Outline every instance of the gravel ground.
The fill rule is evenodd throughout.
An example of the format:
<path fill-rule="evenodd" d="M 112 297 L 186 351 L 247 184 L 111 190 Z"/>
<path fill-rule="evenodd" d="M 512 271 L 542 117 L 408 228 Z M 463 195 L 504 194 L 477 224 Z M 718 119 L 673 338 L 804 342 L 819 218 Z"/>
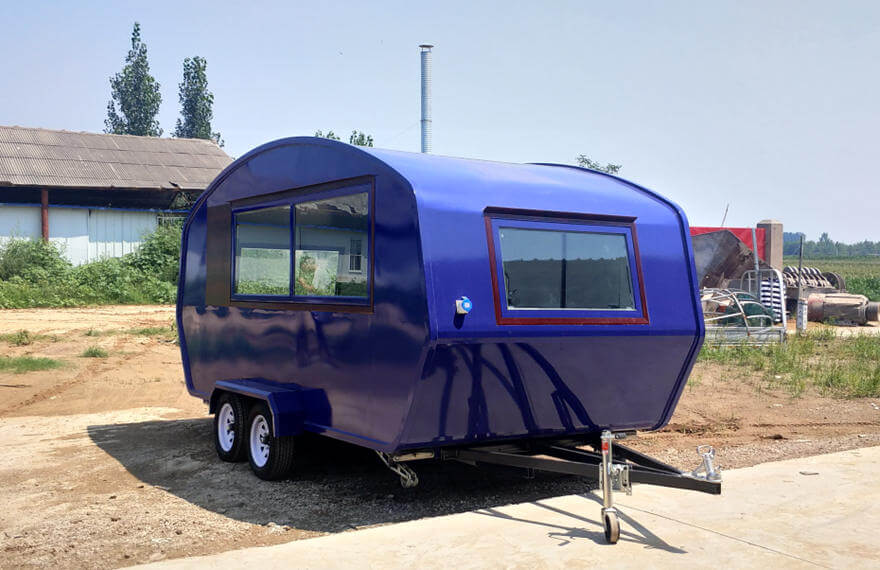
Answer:
<path fill-rule="evenodd" d="M 0 343 L 1 354 L 47 356 L 64 361 L 62 369 L 22 374 L 0 373 L 0 451 L 5 459 L 0 466 L 0 567 L 111 568 L 154 560 L 220 552 L 235 548 L 272 544 L 389 523 L 584 492 L 593 484 L 576 478 L 539 474 L 528 480 L 521 471 L 475 467 L 451 462 L 424 462 L 414 465 L 422 482 L 416 489 L 404 489 L 372 452 L 327 439 L 313 438 L 301 441 L 295 475 L 289 480 L 273 483 L 256 480 L 246 464 L 227 464 L 216 458 L 211 439 L 211 422 L 201 402 L 185 394 L 177 346 L 163 336 L 149 337 L 130 332 L 136 327 L 169 326 L 174 310 L 168 307 L 126 308 L 117 312 L 105 307 L 100 309 L 14 311 L 14 319 L 0 319 L 0 333 L 24 328 L 47 335 L 24 347 Z M 880 402 L 869 399 L 837 400 L 810 393 L 794 398 L 782 391 L 769 389 L 758 379 L 732 369 L 700 363 L 667 429 L 631 440 L 628 444 L 681 468 L 694 468 L 698 460 L 693 447 L 704 442 L 716 445 L 720 465 L 729 468 L 856 447 L 880 445 Z M 111 353 L 104 359 L 80 358 L 83 349 L 97 344 Z"/>

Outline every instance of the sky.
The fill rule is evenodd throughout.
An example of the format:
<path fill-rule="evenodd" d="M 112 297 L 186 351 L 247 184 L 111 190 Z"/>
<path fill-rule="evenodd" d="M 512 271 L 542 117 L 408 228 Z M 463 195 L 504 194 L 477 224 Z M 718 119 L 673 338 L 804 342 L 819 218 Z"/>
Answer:
<path fill-rule="evenodd" d="M 837 241 L 880 240 L 880 188 L 875 175 L 880 129 L 880 2 L 751 1 L 582 1 L 358 2 L 96 1 L 58 2 L 0 0 L 4 31 L 0 39 L 0 124 L 102 132 L 110 92 L 109 77 L 122 69 L 134 21 L 140 21 L 153 75 L 160 82 L 163 100 L 158 120 L 168 137 L 179 114 L 178 91 L 184 57 L 206 57 L 209 86 L 215 97 L 213 127 L 221 133 L 232 157 L 273 139 L 333 130 L 345 139 L 354 128 L 373 135 L 377 147 L 419 151 L 420 78 L 419 43 L 433 43 L 433 151 L 437 154 L 513 162 L 575 162 L 577 155 L 623 165 L 621 176 L 665 195 L 682 205 L 692 225 L 719 226 L 729 204 L 726 226 L 750 226 L 767 217 L 782 220 L 786 231 L 801 231 L 814 240 L 824 231 Z"/>

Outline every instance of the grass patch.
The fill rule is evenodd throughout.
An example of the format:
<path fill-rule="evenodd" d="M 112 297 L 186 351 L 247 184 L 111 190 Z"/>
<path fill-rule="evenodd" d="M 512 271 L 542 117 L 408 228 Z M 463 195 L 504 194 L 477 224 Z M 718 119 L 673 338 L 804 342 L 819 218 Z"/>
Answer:
<path fill-rule="evenodd" d="M 96 346 L 89 346 L 81 355 L 82 357 L 99 358 L 105 358 L 108 356 L 108 352 L 104 349 L 100 347 Z"/>
<path fill-rule="evenodd" d="M 32 333 L 25 328 L 14 333 L 8 333 L 0 334 L 0 340 L 14 346 L 27 346 L 37 341 L 46 340 L 53 342 L 56 342 L 60 339 L 55 335 L 45 335 Z"/>
<path fill-rule="evenodd" d="M 789 336 L 787 342 L 760 347 L 743 345 L 728 347 L 704 345 L 698 360 L 740 367 L 759 373 L 769 385 L 783 387 L 794 395 L 800 395 L 811 385 L 823 394 L 839 397 L 880 397 L 880 336 L 866 335 L 845 338 L 836 336 L 833 330 L 822 330 L 798 336 Z"/>
<path fill-rule="evenodd" d="M 42 357 L 21 356 L 15 357 L 0 356 L 0 371 L 11 371 L 17 374 L 33 371 L 47 370 L 57 368 L 62 366 L 62 362 L 54 359 Z"/>
<path fill-rule="evenodd" d="M 177 338 L 176 326 L 159 326 L 157 327 L 148 327 L 128 329 L 126 333 L 131 335 L 157 337 L 167 340 L 173 340 Z"/>
<path fill-rule="evenodd" d="M 90 329 L 84 333 L 85 336 L 92 337 L 97 337 L 115 335 L 124 335 L 141 336 L 156 337 L 163 340 L 171 341 L 178 339 L 176 324 L 169 326 L 141 327 L 128 329 L 106 330 L 102 330 Z"/>
<path fill-rule="evenodd" d="M 14 333 L 8 333 L 0 335 L 0 340 L 14 346 L 24 346 L 29 345 L 36 339 L 36 335 L 34 335 L 27 330 L 22 329 Z"/>

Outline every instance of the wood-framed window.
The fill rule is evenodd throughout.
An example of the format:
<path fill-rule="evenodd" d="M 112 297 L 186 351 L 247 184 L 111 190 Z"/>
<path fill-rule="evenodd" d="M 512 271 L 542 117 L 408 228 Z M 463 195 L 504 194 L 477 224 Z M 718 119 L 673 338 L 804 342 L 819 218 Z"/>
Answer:
<path fill-rule="evenodd" d="M 372 311 L 374 235 L 374 182 L 372 177 L 361 177 L 232 201 L 226 206 L 229 250 L 226 265 L 229 304 L 233 306 L 359 312 Z"/>
<path fill-rule="evenodd" d="M 581 324 L 649 324 L 634 218 L 490 208 L 485 211 L 485 219 L 497 324 L 506 325 Z"/>

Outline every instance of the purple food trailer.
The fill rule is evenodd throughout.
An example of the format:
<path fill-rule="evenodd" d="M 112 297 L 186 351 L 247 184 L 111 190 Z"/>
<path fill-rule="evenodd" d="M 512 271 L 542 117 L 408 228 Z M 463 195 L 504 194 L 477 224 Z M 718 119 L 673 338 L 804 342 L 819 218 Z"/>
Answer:
<path fill-rule="evenodd" d="M 177 312 L 182 357 L 188 391 L 207 402 L 214 417 L 214 444 L 223 461 L 248 461 L 258 477 L 274 480 L 286 476 L 294 463 L 297 435 L 312 432 L 371 448 L 407 487 L 418 483 L 411 461 L 431 459 L 496 464 L 574 474 L 600 480 L 605 500 L 602 514 L 608 541 L 615 542 L 619 531 L 611 490 L 628 490 L 634 482 L 720 493 L 720 478 L 713 466 L 711 449 L 704 450 L 700 473 L 682 472 L 615 442 L 637 430 L 656 430 L 668 423 L 702 344 L 704 330 L 687 221 L 679 206 L 653 192 L 615 176 L 566 165 L 501 163 L 358 147 L 326 139 L 296 136 L 256 147 L 226 168 L 200 197 L 184 224 Z"/>

